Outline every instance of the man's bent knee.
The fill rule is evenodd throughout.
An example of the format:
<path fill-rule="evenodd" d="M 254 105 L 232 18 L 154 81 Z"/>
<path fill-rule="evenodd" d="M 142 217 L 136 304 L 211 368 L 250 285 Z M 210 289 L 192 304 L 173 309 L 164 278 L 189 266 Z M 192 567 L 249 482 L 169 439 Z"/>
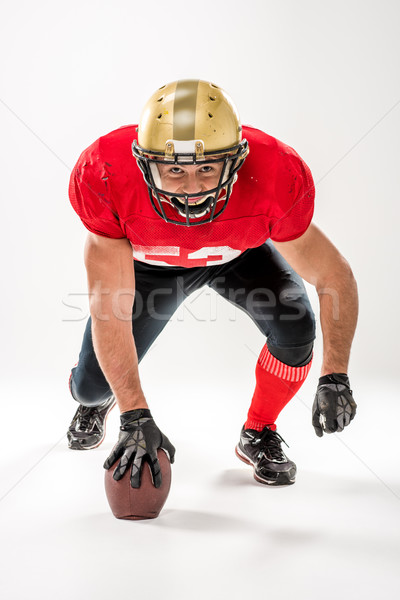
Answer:
<path fill-rule="evenodd" d="M 311 307 L 308 303 L 302 302 L 298 311 L 291 309 L 290 314 L 280 311 L 278 319 L 270 322 L 270 331 L 268 337 L 270 343 L 274 346 L 281 348 L 293 348 L 307 345 L 314 341 L 316 332 L 316 323 L 314 314 Z"/>
<path fill-rule="evenodd" d="M 81 378 L 74 378 L 74 370 L 73 368 L 69 382 L 69 387 L 72 397 L 79 403 L 85 406 L 91 407 L 98 406 L 108 400 L 112 394 L 111 388 L 109 386 L 106 381 L 104 387 Z"/>
<path fill-rule="evenodd" d="M 297 346 L 282 348 L 275 346 L 267 340 L 267 346 L 270 353 L 281 362 L 287 365 L 295 367 L 302 367 L 309 363 L 312 357 L 313 346 L 313 342 L 308 343 L 301 346 Z"/>

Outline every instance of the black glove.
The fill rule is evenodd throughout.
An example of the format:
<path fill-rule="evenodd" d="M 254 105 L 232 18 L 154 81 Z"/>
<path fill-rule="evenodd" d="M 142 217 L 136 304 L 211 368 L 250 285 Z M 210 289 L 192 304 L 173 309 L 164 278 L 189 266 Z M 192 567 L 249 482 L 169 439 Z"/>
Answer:
<path fill-rule="evenodd" d="M 357 406 L 352 396 L 352 392 L 347 374 L 339 373 L 333 373 L 319 378 L 319 383 L 313 404 L 312 415 L 312 422 L 317 436 L 322 437 L 324 432 L 327 433 L 339 432 L 343 430 L 355 416 Z"/>
<path fill-rule="evenodd" d="M 141 474 L 142 465 L 144 458 L 149 463 L 153 479 L 154 486 L 158 489 L 161 485 L 162 479 L 160 467 L 156 452 L 160 447 L 167 452 L 171 463 L 174 463 L 175 448 L 168 439 L 157 427 L 152 417 L 149 409 L 136 409 L 120 414 L 121 424 L 119 438 L 110 455 L 103 465 L 106 470 L 110 469 L 117 459 L 121 459 L 113 474 L 113 478 L 118 481 L 123 477 L 128 468 L 132 465 L 131 472 L 131 488 L 140 488 Z"/>

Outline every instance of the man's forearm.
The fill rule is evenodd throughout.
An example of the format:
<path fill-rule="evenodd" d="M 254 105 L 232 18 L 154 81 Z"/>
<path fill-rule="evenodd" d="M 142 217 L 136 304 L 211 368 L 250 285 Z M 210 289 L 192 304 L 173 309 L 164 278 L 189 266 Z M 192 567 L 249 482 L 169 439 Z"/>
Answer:
<path fill-rule="evenodd" d="M 98 319 L 92 316 L 92 333 L 94 349 L 101 368 L 115 395 L 121 412 L 141 408 L 148 408 L 140 383 L 138 368 L 138 359 L 132 331 L 132 322 L 120 320 L 114 317 L 107 320 Z"/>
<path fill-rule="evenodd" d="M 347 373 L 351 346 L 357 322 L 358 312 L 358 299 L 357 284 L 349 267 L 333 275 L 317 288 L 320 304 L 320 319 L 323 336 L 323 361 L 320 376 L 335 372 Z"/>

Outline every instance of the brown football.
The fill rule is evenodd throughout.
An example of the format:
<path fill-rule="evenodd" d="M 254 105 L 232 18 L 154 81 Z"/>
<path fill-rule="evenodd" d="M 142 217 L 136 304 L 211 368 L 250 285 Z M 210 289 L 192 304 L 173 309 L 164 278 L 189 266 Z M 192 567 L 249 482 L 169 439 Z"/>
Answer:
<path fill-rule="evenodd" d="M 115 481 L 112 476 L 114 471 L 118 464 L 119 460 L 114 463 L 110 469 L 105 471 L 105 490 L 108 502 L 115 517 L 119 519 L 125 519 L 136 520 L 157 518 L 164 505 L 169 493 L 171 482 L 171 467 L 170 462 L 165 452 L 160 448 L 157 453 L 160 465 L 162 478 L 162 483 L 159 488 L 155 488 L 153 484 L 150 468 L 147 462 L 143 462 L 140 488 L 132 488 L 130 484 L 130 468 L 120 481 Z"/>

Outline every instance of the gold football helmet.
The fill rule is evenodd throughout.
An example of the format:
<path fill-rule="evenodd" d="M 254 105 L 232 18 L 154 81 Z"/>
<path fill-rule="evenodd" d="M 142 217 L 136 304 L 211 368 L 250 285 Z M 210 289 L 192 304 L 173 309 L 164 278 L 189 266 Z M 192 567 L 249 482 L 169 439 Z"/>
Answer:
<path fill-rule="evenodd" d="M 236 108 L 227 93 L 215 84 L 200 80 L 180 80 L 160 87 L 151 97 L 145 105 L 138 128 L 138 140 L 133 140 L 132 151 L 142 172 L 149 191 L 150 200 L 158 215 L 168 222 L 187 226 L 207 223 L 219 216 L 226 207 L 239 169 L 248 153 L 248 143 L 242 136 L 242 129 Z M 217 187 L 198 194 L 172 193 L 162 189 L 160 174 L 157 163 L 180 165 L 189 165 L 223 163 Z"/>

